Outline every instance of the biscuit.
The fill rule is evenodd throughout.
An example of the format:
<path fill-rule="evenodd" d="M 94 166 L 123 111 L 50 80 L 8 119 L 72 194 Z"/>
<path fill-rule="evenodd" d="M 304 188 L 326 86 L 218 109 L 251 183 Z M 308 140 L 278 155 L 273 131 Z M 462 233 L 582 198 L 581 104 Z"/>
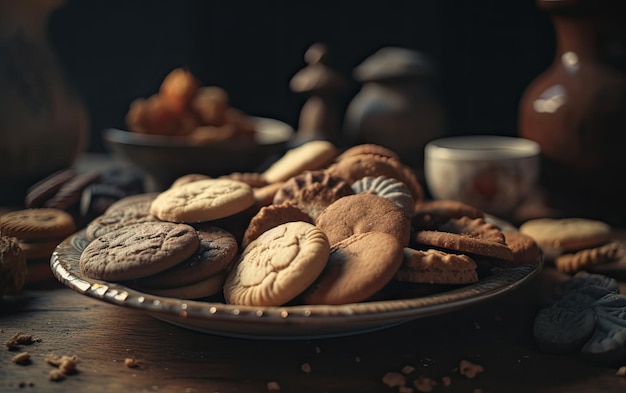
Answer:
<path fill-rule="evenodd" d="M 504 236 L 498 228 L 491 224 L 487 223 L 482 219 L 469 219 L 467 216 L 462 218 L 449 220 L 446 224 L 439 226 L 437 230 L 425 230 L 416 232 L 414 239 L 417 244 L 465 253 L 474 254 L 502 260 L 510 262 L 513 260 L 513 254 L 510 248 L 506 245 Z"/>
<path fill-rule="evenodd" d="M 354 194 L 352 187 L 343 178 L 337 177 L 323 171 L 306 171 L 287 180 L 280 189 L 278 189 L 274 197 L 273 204 L 280 204 L 287 202 L 291 203 L 299 207 L 312 218 L 315 220 L 326 207 L 335 201 L 345 196 Z"/>
<path fill-rule="evenodd" d="M 86 276 L 95 279 L 116 281 L 131 280 L 155 274 L 172 267 L 190 257 L 197 249 L 199 245 L 199 238 L 195 229 L 187 224 L 179 224 L 164 222 L 145 222 L 124 227 L 99 237 L 88 244 L 81 254 L 79 264 L 81 272 Z"/>
<path fill-rule="evenodd" d="M 5 236 L 0 236 L 0 299 L 5 295 L 14 294 L 20 292 L 26 282 L 27 270 L 26 259 L 22 250 L 19 246 L 17 239 L 13 237 Z"/>
<path fill-rule="evenodd" d="M 383 176 L 373 177 L 368 176 L 354 182 L 351 186 L 355 194 L 362 193 L 369 193 L 389 199 L 401 208 L 408 217 L 413 216 L 414 204 L 414 200 L 412 195 L 406 184 L 397 179 L 389 178 Z"/>
<path fill-rule="evenodd" d="M 410 238 L 410 220 L 398 206 L 388 199 L 372 194 L 363 193 L 346 196 L 339 199 L 324 209 L 316 221 L 316 225 L 325 232 L 332 246 L 340 241 L 358 233 L 371 232 L 382 232 L 389 233 L 397 239 L 403 247 L 408 245 Z"/>
<path fill-rule="evenodd" d="M 104 214 L 94 219 L 86 226 L 85 233 L 86 238 L 91 241 L 105 234 L 130 225 L 138 223 L 160 221 L 149 212 L 150 202 L 145 202 L 128 205 L 124 208 L 118 208 Z"/>
<path fill-rule="evenodd" d="M 245 210 L 255 203 L 254 195 L 251 187 L 243 182 L 227 179 L 207 179 L 197 181 L 164 191 L 155 198 L 151 205 L 151 214 L 164 221 L 194 223 L 214 220 L 232 215 Z"/>
<path fill-rule="evenodd" d="M 353 146 L 347 149 L 338 156 L 334 161 L 339 161 L 344 159 L 350 157 L 363 154 L 372 154 L 395 159 L 400 160 L 399 155 L 392 150 L 383 146 L 369 143 L 366 143 Z"/>
<path fill-rule="evenodd" d="M 170 186 L 170 188 L 174 188 L 190 183 L 200 180 L 204 180 L 212 178 L 211 177 L 207 175 L 196 173 L 190 173 L 192 174 L 187 174 L 179 177 L 174 180 Z"/>
<path fill-rule="evenodd" d="M 31 208 L 10 212 L 0 216 L 0 234 L 15 237 L 21 240 L 29 240 L 59 238 L 63 238 L 75 232 L 77 228 L 73 217 L 68 213 L 62 210 L 50 208 Z"/>
<path fill-rule="evenodd" d="M 257 239 L 260 235 L 268 230 L 284 223 L 291 222 L 301 221 L 314 224 L 314 220 L 307 214 L 298 207 L 288 202 L 282 204 L 265 206 L 261 208 L 258 213 L 253 216 L 248 225 L 242 239 L 242 248 L 246 248 L 253 240 Z"/>
<path fill-rule="evenodd" d="M 214 295 L 222 291 L 223 286 L 227 273 L 223 271 L 193 283 L 178 287 L 164 288 L 149 288 L 137 287 L 138 290 L 158 296 L 185 299 L 197 299 Z"/>
<path fill-rule="evenodd" d="M 444 223 L 453 218 L 467 217 L 472 218 L 484 218 L 485 216 L 482 210 L 462 202 L 454 200 L 430 200 L 423 201 L 416 206 L 412 222 L 416 229 L 431 229 L 436 226 Z"/>
<path fill-rule="evenodd" d="M 323 140 L 314 140 L 294 148 L 290 149 L 267 169 L 262 174 L 268 183 L 285 181 L 294 176 L 308 170 L 316 170 L 324 168 L 329 163 L 337 156 L 338 150 L 331 142 Z"/>
<path fill-rule="evenodd" d="M 200 242 L 199 247 L 192 256 L 171 268 L 151 276 L 144 277 L 136 280 L 135 283 L 143 288 L 155 288 L 159 289 L 183 287 L 205 280 L 225 269 L 236 257 L 238 250 L 238 246 L 235 237 L 229 232 L 217 227 L 208 226 L 198 230 L 198 235 Z"/>
<path fill-rule="evenodd" d="M 330 248 L 326 235 L 318 228 L 311 224 L 303 222 L 289 222 L 268 230 L 251 243 L 245 250 L 230 272 L 224 285 L 224 296 L 227 303 L 233 304 L 257 306 L 280 306 L 289 302 L 311 285 L 323 270 L 328 260 Z"/>
<path fill-rule="evenodd" d="M 513 257 L 512 261 L 514 265 L 519 265 L 531 263 L 535 263 L 542 255 L 542 251 L 534 240 L 530 237 L 518 231 L 512 231 L 504 230 L 502 232 L 505 238 L 506 245 L 512 250 Z"/>
<path fill-rule="evenodd" d="M 403 256 L 403 247 L 395 237 L 386 233 L 378 232 L 368 232 L 355 234 L 335 244 L 331 250 L 327 265 L 318 278 L 301 296 L 302 302 L 306 304 L 323 304 L 332 305 L 358 302 L 368 299 L 382 289 L 394 276 L 402 262 Z"/>
<path fill-rule="evenodd" d="M 563 254 L 555 258 L 554 262 L 557 270 L 567 273 L 574 273 L 580 271 L 586 270 L 594 266 L 614 262 L 626 257 L 626 246 L 622 243 L 613 241 L 600 246 L 581 250 L 576 252 Z"/>
<path fill-rule="evenodd" d="M 432 249 L 424 250 L 418 250 L 410 248 L 404 248 L 404 258 L 402 263 L 395 276 L 395 280 L 406 282 L 436 284 L 468 284 L 478 282 L 477 266 L 474 260 L 468 256 L 463 254 L 454 254 Z"/>
<path fill-rule="evenodd" d="M 541 218 L 527 221 L 520 226 L 519 231 L 533 238 L 550 259 L 565 252 L 579 250 L 587 248 L 596 247 L 608 242 L 611 238 L 612 233 L 611 228 L 608 224 L 595 220 L 580 218 L 565 218 L 561 219 Z"/>
<path fill-rule="evenodd" d="M 61 187 L 64 184 L 76 176 L 76 172 L 72 169 L 63 169 L 52 174 L 29 187 L 26 194 L 25 205 L 28 208 L 36 208 L 43 207 L 44 203 L 58 191 Z"/>

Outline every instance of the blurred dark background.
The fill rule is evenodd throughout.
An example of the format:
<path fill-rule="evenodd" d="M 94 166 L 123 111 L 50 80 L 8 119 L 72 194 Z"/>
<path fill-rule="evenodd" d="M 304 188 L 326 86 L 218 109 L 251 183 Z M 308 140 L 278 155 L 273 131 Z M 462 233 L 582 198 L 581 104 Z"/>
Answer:
<path fill-rule="evenodd" d="M 72 84 L 78 89 L 89 109 L 92 125 L 89 151 L 104 151 L 100 132 L 107 127 L 124 127 L 124 117 L 132 100 L 154 94 L 166 74 L 176 67 L 187 67 L 206 85 L 216 85 L 227 89 L 233 106 L 253 115 L 277 118 L 296 126 L 300 109 L 306 97 L 291 92 L 288 85 L 290 77 L 305 65 L 303 54 L 315 42 L 327 43 L 330 53 L 329 65 L 349 79 L 356 65 L 381 47 L 396 46 L 414 49 L 429 55 L 436 61 L 438 85 L 447 115 L 447 133 L 452 134 L 517 134 L 517 104 L 527 84 L 551 63 L 554 52 L 554 34 L 548 15 L 537 9 L 533 0 L 431 1 L 248 1 L 155 0 L 151 1 L 84 1 L 70 0 L 51 16 L 49 37 Z M 352 89 L 345 94 L 345 106 L 360 86 L 353 80 Z"/>

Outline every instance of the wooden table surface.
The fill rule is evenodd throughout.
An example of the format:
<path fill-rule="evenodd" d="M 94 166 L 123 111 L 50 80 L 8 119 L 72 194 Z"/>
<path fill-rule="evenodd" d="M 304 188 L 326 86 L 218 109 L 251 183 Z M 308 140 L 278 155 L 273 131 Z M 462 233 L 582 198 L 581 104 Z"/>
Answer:
<path fill-rule="evenodd" d="M 404 366 L 411 366 L 415 370 L 405 374 L 408 386 L 422 375 L 438 382 L 433 392 L 621 392 L 626 390 L 626 378 L 615 375 L 615 368 L 595 364 L 578 356 L 546 354 L 539 351 L 532 337 L 532 321 L 538 309 L 537 294 L 547 281 L 545 270 L 536 280 L 503 297 L 456 312 L 412 321 L 376 332 L 344 337 L 314 340 L 272 341 L 227 338 L 192 331 L 157 320 L 139 311 L 106 303 L 77 293 L 54 282 L 45 288 L 30 288 L 18 296 L 6 297 L 0 304 L 0 337 L 5 341 L 18 331 L 42 340 L 19 349 L 31 354 L 32 364 L 18 365 L 10 360 L 17 352 L 5 350 L 0 358 L 0 391 L 75 392 L 267 392 L 272 387 L 279 387 L 281 392 L 398 392 L 382 382 L 386 372 L 411 371 Z M 78 373 L 58 382 L 49 381 L 49 371 L 53 368 L 45 362 L 45 356 L 49 354 L 78 356 Z M 460 361 L 465 359 L 484 367 L 484 372 L 471 379 L 457 373 Z M 124 358 L 134 358 L 140 366 L 131 369 L 124 364 Z M 446 388 L 441 382 L 446 375 L 452 383 Z"/>

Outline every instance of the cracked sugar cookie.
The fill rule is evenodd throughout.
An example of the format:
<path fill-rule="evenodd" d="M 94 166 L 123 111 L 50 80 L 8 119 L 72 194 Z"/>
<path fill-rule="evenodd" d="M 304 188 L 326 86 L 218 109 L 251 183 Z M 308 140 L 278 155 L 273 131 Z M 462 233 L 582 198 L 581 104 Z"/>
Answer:
<path fill-rule="evenodd" d="M 196 223 L 220 219 L 241 212 L 254 204 L 255 200 L 252 188 L 248 184 L 238 181 L 227 179 L 207 179 L 196 181 L 166 190 L 157 196 L 151 205 L 150 213 L 160 220 L 183 223 Z"/>
<path fill-rule="evenodd" d="M 327 237 L 320 229 L 313 225 L 305 222 L 289 222 L 273 228 L 265 232 L 246 247 L 239 260 L 235 263 L 224 284 L 224 296 L 227 303 L 232 304 L 256 306 L 278 306 L 283 305 L 293 299 L 311 285 L 323 270 L 327 263 L 330 251 L 330 246 Z"/>

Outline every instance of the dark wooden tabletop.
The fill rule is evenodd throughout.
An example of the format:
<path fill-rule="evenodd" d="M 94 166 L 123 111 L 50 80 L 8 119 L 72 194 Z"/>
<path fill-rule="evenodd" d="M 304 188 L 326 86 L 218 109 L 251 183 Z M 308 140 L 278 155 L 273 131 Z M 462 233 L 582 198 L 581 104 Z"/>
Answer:
<path fill-rule="evenodd" d="M 228 338 L 196 332 L 168 324 L 136 310 L 109 304 L 80 294 L 53 282 L 44 288 L 29 288 L 18 296 L 6 297 L 0 304 L 0 337 L 5 341 L 18 332 L 31 335 L 36 342 L 13 351 L 5 349 L 0 357 L 0 391 L 77 392 L 265 392 L 269 391 L 292 392 L 379 392 L 418 391 L 413 382 L 425 376 L 436 382 L 433 392 L 621 392 L 626 390 L 626 378 L 616 375 L 616 367 L 597 364 L 579 356 L 541 353 L 533 339 L 532 324 L 538 308 L 537 295 L 548 281 L 547 269 L 536 280 L 503 297 L 459 311 L 411 321 L 376 332 L 344 337 L 314 340 L 270 341 Z M 48 354 L 78 356 L 78 373 L 58 382 L 50 381 L 49 372 L 54 368 L 44 360 Z M 485 370 L 471 379 L 458 373 L 462 359 L 481 366 Z M 411 390 L 388 386 L 383 379 L 389 371 L 403 377 Z M 31 364 L 21 365 L 12 362 L 13 356 L 25 350 L 31 355 Z M 135 359 L 138 367 L 125 366 L 125 358 Z"/>

